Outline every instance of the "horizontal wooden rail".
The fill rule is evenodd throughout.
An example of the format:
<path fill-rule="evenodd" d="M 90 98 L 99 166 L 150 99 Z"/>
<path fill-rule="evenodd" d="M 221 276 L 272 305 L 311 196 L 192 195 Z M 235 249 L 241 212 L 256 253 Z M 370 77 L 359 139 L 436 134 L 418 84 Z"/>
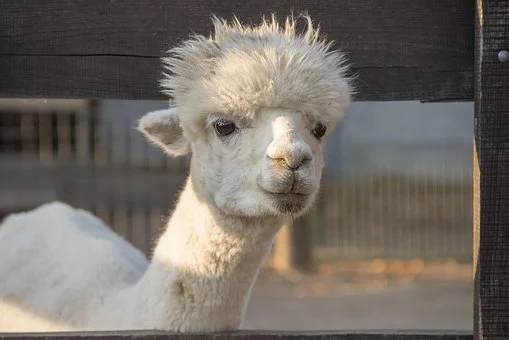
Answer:
<path fill-rule="evenodd" d="M 164 0 L 77 0 L 71 1 L 49 0 L 2 0 L 0 4 L 0 97 L 19 97 L 161 99 L 157 84 L 161 72 L 159 58 L 170 46 L 188 37 L 192 31 L 207 35 L 211 32 L 210 13 L 230 19 L 233 13 L 243 21 L 259 21 L 261 15 L 276 12 L 279 16 L 306 11 L 319 23 L 327 36 L 348 53 L 358 78 L 359 95 L 356 100 L 411 100 L 436 101 L 473 99 L 474 1 L 456 0 L 413 0 L 345 0 L 341 1 L 289 0 L 283 1 L 263 0 L 255 1 L 187 0 L 176 1 Z"/>
<path fill-rule="evenodd" d="M 187 334 L 169 333 L 153 331 L 97 332 L 63 333 L 0 333 L 0 340 L 82 340 L 86 339 L 95 340 L 210 340 L 282 340 L 286 339 L 303 340 L 420 340 L 473 340 L 472 333 L 457 331 L 384 331 L 309 332 L 256 331 L 241 331 L 228 333 L 192 334 Z"/>

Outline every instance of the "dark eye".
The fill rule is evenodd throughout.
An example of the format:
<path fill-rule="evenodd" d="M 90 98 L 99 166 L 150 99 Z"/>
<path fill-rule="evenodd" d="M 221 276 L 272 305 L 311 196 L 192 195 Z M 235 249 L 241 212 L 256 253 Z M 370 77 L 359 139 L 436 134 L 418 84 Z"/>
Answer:
<path fill-rule="evenodd" d="M 217 134 L 221 136 L 225 136 L 229 135 L 234 132 L 237 128 L 236 126 L 233 122 L 223 119 L 219 119 L 214 122 L 214 127 Z"/>
<path fill-rule="evenodd" d="M 317 123 L 317 124 L 312 131 L 312 133 L 315 137 L 319 139 L 322 138 L 325 134 L 327 129 L 323 124 L 319 123 Z"/>

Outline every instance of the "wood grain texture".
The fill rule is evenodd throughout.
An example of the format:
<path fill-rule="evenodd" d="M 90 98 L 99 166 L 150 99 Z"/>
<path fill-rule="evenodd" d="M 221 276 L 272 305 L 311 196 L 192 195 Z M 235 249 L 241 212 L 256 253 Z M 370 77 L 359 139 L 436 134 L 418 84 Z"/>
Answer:
<path fill-rule="evenodd" d="M 478 218 L 474 219 L 474 234 L 479 234 L 475 241 L 478 248 L 474 253 L 479 257 L 473 260 L 476 264 L 475 313 L 474 331 L 476 339 L 509 339 L 509 62 L 501 63 L 496 56 L 500 50 L 509 48 L 509 2 L 493 0 L 477 0 L 475 98 L 475 143 L 478 160 L 478 185 L 474 187 L 474 210 L 479 212 Z"/>
<path fill-rule="evenodd" d="M 411 340 L 473 340 L 473 335 L 465 332 L 428 332 L 424 331 L 392 332 L 386 330 L 384 331 L 346 332 L 288 332 L 266 331 L 242 331 L 227 333 L 197 334 L 180 334 L 151 331 L 117 332 L 95 332 L 73 333 L 56 333 L 4 334 L 0 333 L 0 340 L 82 340 L 86 339 L 97 340 L 213 340 L 283 340 L 287 339 L 300 340 Z"/>
<path fill-rule="evenodd" d="M 357 100 L 400 100 L 409 99 L 432 100 L 468 100 L 473 98 L 473 26 L 474 10 L 473 1 L 457 0 L 444 1 L 438 0 L 419 1 L 395 0 L 388 3 L 382 0 L 352 0 L 336 1 L 292 0 L 278 1 L 268 0 L 246 1 L 196 0 L 192 1 L 144 0 L 76 0 L 72 1 L 2 0 L 0 4 L 0 96 L 41 97 L 78 97 L 144 99 L 161 99 L 157 84 L 160 73 L 159 57 L 172 45 L 187 38 L 191 32 L 209 35 L 211 30 L 210 13 L 230 18 L 234 12 L 242 21 L 258 22 L 262 14 L 276 13 L 280 16 L 307 11 L 321 24 L 322 31 L 348 54 L 359 77 L 360 94 Z"/>

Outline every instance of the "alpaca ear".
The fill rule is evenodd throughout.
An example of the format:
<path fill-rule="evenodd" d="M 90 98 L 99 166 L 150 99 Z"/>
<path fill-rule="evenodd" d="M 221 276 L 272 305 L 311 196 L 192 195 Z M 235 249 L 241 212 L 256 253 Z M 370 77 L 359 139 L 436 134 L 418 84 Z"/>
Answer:
<path fill-rule="evenodd" d="M 183 135 L 183 131 L 180 125 L 180 120 L 177 114 L 177 108 L 173 107 L 168 109 L 160 110 L 147 113 L 139 120 L 137 128 L 142 133 L 152 142 L 160 147 L 173 157 L 183 156 L 190 152 L 190 144 Z"/>

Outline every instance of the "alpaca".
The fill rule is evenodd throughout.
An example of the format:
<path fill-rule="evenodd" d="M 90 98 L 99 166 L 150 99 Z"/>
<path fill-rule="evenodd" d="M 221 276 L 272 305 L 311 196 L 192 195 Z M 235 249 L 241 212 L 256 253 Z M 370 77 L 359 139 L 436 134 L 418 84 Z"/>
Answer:
<path fill-rule="evenodd" d="M 138 129 L 151 141 L 174 157 L 191 153 L 191 164 L 188 178 L 162 235 L 155 246 L 151 261 L 89 213 L 58 202 L 47 204 L 34 210 L 9 216 L 0 227 L 0 332 L 152 329 L 185 332 L 233 330 L 240 327 L 251 289 L 277 232 L 286 222 L 303 214 L 313 204 L 319 188 L 323 164 L 323 145 L 325 138 L 341 120 L 350 102 L 352 90 L 343 53 L 332 48 L 307 16 L 303 16 L 306 27 L 302 33 L 296 29 L 296 20 L 289 16 L 282 25 L 273 17 L 256 26 L 241 24 L 236 18 L 232 23 L 213 16 L 214 32 L 207 38 L 198 34 L 173 49 L 162 60 L 165 71 L 160 87 L 173 99 L 170 108 L 145 114 L 138 123 Z"/>

